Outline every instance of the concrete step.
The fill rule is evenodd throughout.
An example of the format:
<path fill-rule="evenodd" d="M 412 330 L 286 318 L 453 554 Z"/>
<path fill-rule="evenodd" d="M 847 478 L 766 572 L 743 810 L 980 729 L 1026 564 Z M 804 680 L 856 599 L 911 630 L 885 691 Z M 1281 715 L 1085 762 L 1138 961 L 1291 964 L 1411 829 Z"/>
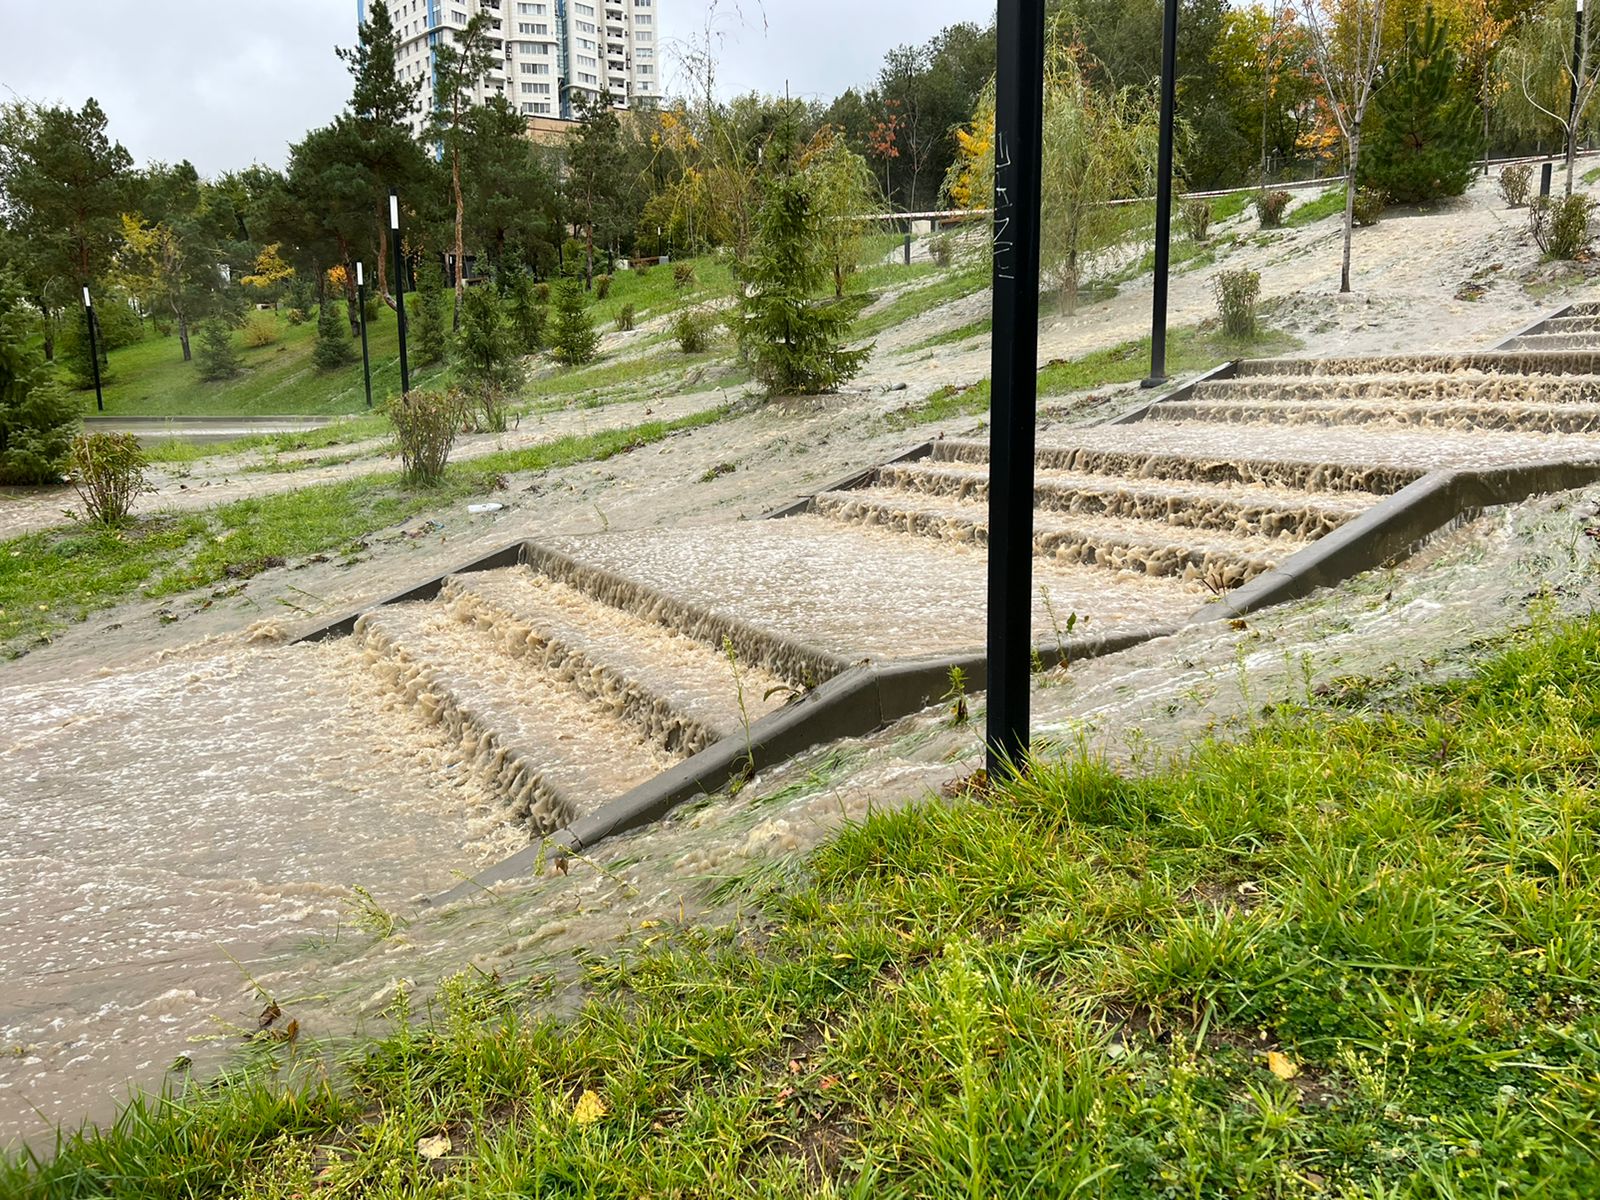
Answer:
<path fill-rule="evenodd" d="M 1266 571 L 1308 543 L 1299 539 L 1244 536 L 1171 525 L 1164 522 L 1101 516 L 1066 517 L 1047 512 L 1035 514 L 1035 554 L 1068 564 L 1090 566 L 1141 576 L 1174 576 L 1220 592 L 1236 587 Z M 980 501 L 928 497 L 888 487 L 869 487 L 821 494 L 814 501 L 815 512 L 832 520 L 968 544 L 986 545 L 988 530 L 988 507 Z"/>
<path fill-rule="evenodd" d="M 1323 536 L 1364 512 L 1379 500 L 1378 496 L 1356 492 L 1325 493 L 1273 488 L 1261 485 L 1193 483 L 1155 479 L 1129 479 L 1048 469 L 1036 471 L 1035 490 L 1038 511 L 1132 518 L 1206 530 L 1273 537 L 1285 534 L 1310 539 Z M 877 480 L 881 485 L 931 496 L 986 502 L 989 494 L 989 475 L 985 465 L 957 462 L 928 465 L 917 463 L 891 465 L 878 471 Z"/>
<path fill-rule="evenodd" d="M 1590 433 L 1600 431 L 1600 403 L 1571 404 L 1436 402 L 1414 402 L 1397 400 L 1353 401 L 1259 400 L 1236 402 L 1199 400 L 1164 403 L 1152 408 L 1149 420 L 1226 422 L 1238 424 L 1317 425 L 1373 424 L 1412 428 L 1469 429 L 1541 433 Z"/>
<path fill-rule="evenodd" d="M 1569 352 L 1584 351 L 1600 351 L 1600 335 L 1592 332 L 1560 332 L 1550 331 L 1523 335 L 1507 342 L 1504 347 L 1506 352 L 1551 351 Z"/>
<path fill-rule="evenodd" d="M 451 577 L 440 598 L 455 619 L 474 628 L 506 654 L 534 661 L 558 680 L 637 729 L 660 750 L 686 756 L 742 731 L 746 719 L 753 721 L 782 705 L 785 683 L 755 665 L 739 663 L 737 674 L 724 651 L 626 611 L 603 604 L 583 592 L 522 567 Z"/>
<path fill-rule="evenodd" d="M 1196 401 L 1244 402 L 1249 401 L 1385 401 L 1404 402 L 1526 404 L 1600 403 L 1600 375 L 1510 375 L 1473 371 L 1450 374 L 1380 374 L 1333 376 L 1252 376 L 1197 384 L 1191 398 Z"/>
<path fill-rule="evenodd" d="M 1600 335 L 1600 315 L 1590 314 L 1588 315 L 1570 315 L 1553 318 L 1547 322 L 1544 328 L 1544 332 L 1573 334 L 1576 333 L 1588 333 Z"/>
<path fill-rule="evenodd" d="M 534 834 L 555 830 L 672 766 L 679 756 L 661 751 L 634 724 L 618 716 L 611 706 L 596 702 L 535 658 L 504 653 L 501 645 L 439 604 L 405 604 L 380 608 L 361 617 L 355 633 L 365 647 L 367 664 L 390 686 L 398 698 L 447 731 L 458 741 L 458 767 L 475 773 L 499 797 L 505 820 L 526 823 Z"/>
<path fill-rule="evenodd" d="M 1515 375 L 1542 374 L 1600 374 L 1600 346 L 1570 348 L 1538 347 L 1513 350 L 1472 351 L 1375 357 L 1347 357 L 1245 360 L 1238 365 L 1238 378 L 1265 376 L 1311 376 L 1324 377 L 1450 373 L 1466 371 Z"/>

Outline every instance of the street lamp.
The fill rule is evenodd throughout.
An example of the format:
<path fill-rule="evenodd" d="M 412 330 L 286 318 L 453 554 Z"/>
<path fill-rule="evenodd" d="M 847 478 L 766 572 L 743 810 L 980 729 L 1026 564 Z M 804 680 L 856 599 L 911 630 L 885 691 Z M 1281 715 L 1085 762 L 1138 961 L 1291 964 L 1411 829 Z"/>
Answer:
<path fill-rule="evenodd" d="M 99 366 L 95 316 L 89 289 L 85 284 L 82 291 L 91 355 L 92 373 L 95 388 L 97 411 L 104 411 L 101 377 Z"/>
<path fill-rule="evenodd" d="M 1141 385 L 1147 389 L 1166 382 L 1166 346 L 1171 227 L 1176 51 L 1178 16 L 1178 0 L 1165 0 L 1163 28 L 1158 157 L 1158 166 L 1152 310 L 1152 354 L 1150 375 Z"/>
<path fill-rule="evenodd" d="M 409 373 L 407 353 L 407 328 L 404 281 L 404 261 L 401 240 L 401 229 L 398 196 L 397 190 L 391 189 L 389 199 L 391 236 L 394 248 L 395 272 L 395 292 L 397 312 L 399 348 L 399 360 L 403 395 L 409 394 Z"/>
<path fill-rule="evenodd" d="M 996 116 L 993 251 L 993 312 L 989 521 L 987 577 L 987 765 L 991 780 L 1022 768 L 1028 751 L 1032 648 L 1032 580 L 1042 155 L 1045 0 L 999 0 L 997 12 Z"/>
<path fill-rule="evenodd" d="M 1569 113 L 1567 154 L 1568 190 L 1570 192 L 1578 136 L 1580 76 L 1583 68 L 1583 52 L 1584 0 L 1576 0 L 1575 11 L 1575 31 L 1573 57 L 1571 94 Z"/>
<path fill-rule="evenodd" d="M 358 289 L 358 300 L 363 368 L 366 399 L 366 406 L 370 409 L 372 405 L 372 392 L 368 343 L 366 298 L 364 276 L 364 263 L 357 261 L 356 266 L 356 278 Z"/>

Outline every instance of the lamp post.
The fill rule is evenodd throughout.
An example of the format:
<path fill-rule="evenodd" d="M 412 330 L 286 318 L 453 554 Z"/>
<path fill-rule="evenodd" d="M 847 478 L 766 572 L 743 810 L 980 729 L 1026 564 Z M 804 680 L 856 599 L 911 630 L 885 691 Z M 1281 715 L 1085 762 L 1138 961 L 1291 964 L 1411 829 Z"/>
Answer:
<path fill-rule="evenodd" d="M 998 0 L 993 282 L 992 393 L 988 556 L 987 703 L 987 766 L 992 779 L 1023 767 L 1028 749 L 1031 653 L 1033 522 L 1037 378 L 1045 0 Z"/>
<path fill-rule="evenodd" d="M 366 300 L 364 278 L 364 264 L 358 260 L 356 264 L 356 276 L 358 288 L 358 300 L 363 367 L 366 401 L 366 406 L 370 409 L 372 405 L 372 392 L 368 344 Z"/>
<path fill-rule="evenodd" d="M 1585 0 L 1575 0 L 1575 27 L 1567 145 L 1567 194 L 1571 194 L 1578 134 L 1580 79 L 1584 63 L 1584 20 Z"/>
<path fill-rule="evenodd" d="M 390 189 L 390 210 L 391 237 L 394 247 L 395 271 L 395 290 L 398 326 L 399 360 L 403 395 L 409 394 L 409 373 L 407 353 L 407 328 L 404 281 L 404 259 L 402 247 L 399 207 L 397 190 Z"/>
<path fill-rule="evenodd" d="M 89 289 L 86 284 L 82 290 L 91 356 L 92 372 L 96 396 L 97 411 L 104 411 L 101 376 L 99 366 L 95 316 Z"/>
<path fill-rule="evenodd" d="M 1147 389 L 1166 382 L 1166 346 L 1171 227 L 1176 51 L 1178 16 L 1178 0 L 1165 0 L 1163 27 L 1155 239 L 1152 309 L 1152 353 L 1150 375 L 1141 385 Z"/>

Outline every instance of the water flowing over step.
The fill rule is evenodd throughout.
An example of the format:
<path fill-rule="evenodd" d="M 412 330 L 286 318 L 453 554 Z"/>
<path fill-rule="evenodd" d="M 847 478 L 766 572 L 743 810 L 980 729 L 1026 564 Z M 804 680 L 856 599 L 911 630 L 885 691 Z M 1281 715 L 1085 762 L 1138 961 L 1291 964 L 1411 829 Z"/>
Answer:
<path fill-rule="evenodd" d="M 1593 334 L 1600 338 L 1600 316 L 1592 315 L 1569 315 L 1552 318 L 1543 324 L 1543 330 L 1554 333 L 1571 334 Z"/>
<path fill-rule="evenodd" d="M 1583 331 L 1553 331 L 1525 334 L 1506 342 L 1503 348 L 1507 351 L 1578 351 L 1593 350 L 1600 345 L 1600 340 L 1594 333 Z"/>
<path fill-rule="evenodd" d="M 439 604 L 409 604 L 384 607 L 362 616 L 356 633 L 366 647 L 368 664 L 398 696 L 457 740 L 457 767 L 475 773 L 497 796 L 505 819 L 541 831 L 553 830 L 666 769 L 682 756 L 664 749 L 641 728 L 618 714 L 615 707 L 573 688 L 562 672 L 526 655 L 504 653 L 501 643 Z"/>
<path fill-rule="evenodd" d="M 1287 400 L 1238 401 L 1202 400 L 1168 402 L 1153 407 L 1150 418 L 1165 421 L 1197 421 L 1248 424 L 1314 425 L 1381 424 L 1410 428 L 1499 430 L 1544 433 L 1588 433 L 1600 431 L 1600 403 L 1490 403 L 1413 401 L 1400 399 L 1353 401 Z"/>
<path fill-rule="evenodd" d="M 1260 484 L 1196 483 L 1157 479 L 1147 480 L 1078 473 L 1047 468 L 1036 470 L 1035 503 L 1040 513 L 1086 513 L 1164 522 L 1171 525 L 1251 535 L 1283 536 L 1312 539 L 1333 531 L 1377 503 L 1379 496 L 1357 492 L 1317 492 L 1270 487 Z M 987 501 L 990 480 L 986 465 L 943 460 L 932 466 L 919 463 L 889 465 L 876 472 L 876 482 L 901 490 L 962 500 Z"/>
<path fill-rule="evenodd" d="M 1236 403 L 1268 401 L 1346 403 L 1366 402 L 1498 405 L 1533 404 L 1600 404 L 1600 375 L 1513 375 L 1479 372 L 1458 372 L 1449 374 L 1430 373 L 1321 376 L 1245 376 L 1197 383 L 1190 398 L 1191 402 Z M 1168 406 L 1183 401 L 1169 401 L 1154 405 L 1149 415 L 1159 417 Z"/>
<path fill-rule="evenodd" d="M 1220 592 L 1242 584 L 1270 569 L 1305 543 L 1291 538 L 1274 539 L 1201 530 L 1135 518 L 1092 516 L 1074 520 L 1042 512 L 1035 517 L 1034 553 L 1064 562 L 1147 576 L 1176 576 Z M 986 546 L 989 514 L 984 503 L 954 499 L 919 499 L 915 494 L 888 487 L 869 487 L 818 495 L 814 509 L 821 515 L 840 522 L 854 522 L 895 531 Z"/>
<path fill-rule="evenodd" d="M 1335 357 L 1316 359 L 1266 359 L 1242 361 L 1237 367 L 1237 377 L 1321 377 L 1472 372 L 1512 375 L 1600 375 L 1600 345 L 1585 349 L 1557 350 L 1500 350 L 1388 356 L 1379 358 Z"/>

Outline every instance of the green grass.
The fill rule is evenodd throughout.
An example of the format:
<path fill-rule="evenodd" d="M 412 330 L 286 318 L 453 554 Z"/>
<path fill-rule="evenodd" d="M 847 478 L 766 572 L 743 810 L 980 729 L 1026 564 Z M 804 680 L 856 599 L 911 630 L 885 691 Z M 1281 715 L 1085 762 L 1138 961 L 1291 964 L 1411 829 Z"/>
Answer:
<path fill-rule="evenodd" d="M 964 342 L 977 337 L 990 335 L 992 328 L 992 318 L 987 317 L 967 323 L 955 329 L 933 335 L 908 347 L 905 353 L 912 353 L 923 350 Z"/>
<path fill-rule="evenodd" d="M 1314 199 L 1308 201 L 1288 214 L 1283 224 L 1288 227 L 1302 227 L 1343 213 L 1346 205 L 1346 196 L 1345 189 L 1341 184 L 1322 193 Z"/>
<path fill-rule="evenodd" d="M 568 1021 L 528 1015 L 529 988 L 477 973 L 450 980 L 427 1021 L 396 1008 L 393 1031 L 356 1046 L 331 1082 L 315 1058 L 275 1074 L 263 1049 L 253 1070 L 169 1098 L 138 1100 L 105 1132 L 67 1133 L 48 1162 L 23 1156 L 0 1164 L 0 1192 L 12 1199 L 349 1196 L 802 1197 L 1348 1198 L 1591 1198 L 1600 1175 L 1600 791 L 1593 766 L 1600 729 L 1600 619 L 1526 635 L 1460 682 L 1403 693 L 1383 710 L 1353 681 L 1311 707 L 1281 707 L 1240 744 L 1202 743 L 1178 764 L 1124 778 L 1094 761 L 1039 762 L 1026 778 L 960 801 L 928 798 L 846 829 L 803 863 L 765 864 L 722 888 L 756 912 L 723 931 L 678 927 L 624 952 L 586 959 L 587 998 Z M 418 1143 L 443 1135 L 443 1157 L 422 1157 Z"/>
<path fill-rule="evenodd" d="M 1056 359 L 1039 370 L 1038 387 L 1040 396 L 1064 395 L 1143 379 L 1148 375 L 1151 355 L 1150 338 L 1130 341 L 1074 359 Z M 1291 336 L 1265 329 L 1256 338 L 1244 341 L 1228 338 L 1215 328 L 1180 327 L 1169 331 L 1167 346 L 1167 371 L 1172 378 L 1200 372 L 1235 358 L 1273 356 L 1299 347 L 1299 341 Z M 988 413 L 990 401 L 990 382 L 986 379 L 965 387 L 947 385 L 930 394 L 925 400 L 891 414 L 890 421 L 894 428 L 905 429 L 931 422 Z"/>
<path fill-rule="evenodd" d="M 941 305 L 987 288 L 990 281 L 986 269 L 960 265 L 945 269 L 934 267 L 918 278 L 932 280 L 911 287 L 891 300 L 879 310 L 865 316 L 857 322 L 853 334 L 856 339 L 864 341 L 925 313 Z"/>
<path fill-rule="evenodd" d="M 271 567 L 321 554 L 352 555 L 361 552 L 363 539 L 417 516 L 497 489 L 506 475 L 605 459 L 721 419 L 726 410 L 716 409 L 672 421 L 659 421 L 583 436 L 570 436 L 515 451 L 506 451 L 451 465 L 439 486 L 422 490 L 405 486 L 393 471 L 226 504 L 196 514 L 148 516 L 119 531 L 73 525 L 0 542 L 0 654 L 17 654 L 64 626 L 133 597 L 168 598 L 244 579 Z"/>
<path fill-rule="evenodd" d="M 241 374 L 230 380 L 210 382 L 201 379 L 196 362 L 183 363 L 177 336 L 161 338 L 152 331 L 144 341 L 110 352 L 109 379 L 103 388 L 106 416 L 241 416 L 355 414 L 365 410 L 365 396 L 358 342 L 351 339 L 356 361 L 333 372 L 319 372 L 310 360 L 316 338 L 315 319 L 294 327 L 284 318 L 266 312 L 258 317 L 275 321 L 281 339 L 273 346 L 245 348 L 239 331 L 231 334 L 245 364 Z M 399 390 L 398 337 L 394 315 L 385 308 L 368 326 L 375 405 Z M 413 383 L 426 383 L 440 374 L 440 368 L 413 368 Z M 93 409 L 93 393 L 86 391 L 87 407 Z"/>

